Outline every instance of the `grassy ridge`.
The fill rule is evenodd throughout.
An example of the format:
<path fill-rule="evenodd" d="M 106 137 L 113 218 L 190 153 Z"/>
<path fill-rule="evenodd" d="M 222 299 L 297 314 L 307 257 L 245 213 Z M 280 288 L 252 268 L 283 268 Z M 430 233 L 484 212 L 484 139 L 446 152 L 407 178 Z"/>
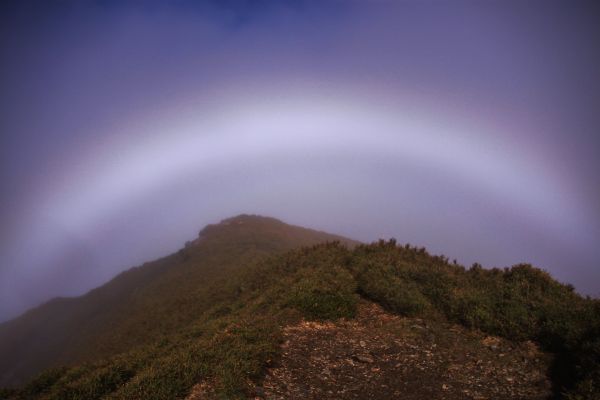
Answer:
<path fill-rule="evenodd" d="M 449 320 L 496 335 L 515 340 L 532 340 L 537 342 L 547 351 L 557 354 L 551 374 L 557 396 L 573 399 L 591 399 L 600 398 L 600 301 L 582 297 L 575 293 L 572 286 L 560 284 L 544 271 L 525 264 L 503 269 L 484 269 L 476 263 L 469 269 L 450 263 L 443 257 L 432 257 L 423 248 L 397 247 L 394 241 L 356 248 L 354 262 L 352 267 L 358 280 L 361 293 L 397 313 L 433 317 L 440 315 Z"/>
<path fill-rule="evenodd" d="M 224 275 L 202 288 L 200 298 L 207 307 L 196 315 L 193 321 L 177 331 L 127 353 L 75 367 L 48 370 L 20 390 L 4 393 L 6 399 L 168 399 L 185 397 L 193 385 L 201 381 L 210 381 L 224 398 L 245 397 L 250 382 L 259 380 L 264 369 L 277 354 L 282 327 L 302 319 L 333 319 L 353 316 L 359 296 L 369 298 L 397 314 L 447 319 L 494 334 L 517 340 L 536 340 L 546 349 L 557 354 L 553 376 L 557 396 L 572 399 L 591 399 L 599 397 L 600 321 L 600 303 L 596 300 L 583 298 L 575 293 L 572 287 L 555 282 L 547 273 L 525 264 L 506 269 L 484 269 L 477 265 L 467 269 L 442 257 L 429 255 L 424 249 L 397 246 L 394 241 L 359 246 L 351 250 L 337 243 L 313 246 L 258 261 L 244 269 Z"/>
<path fill-rule="evenodd" d="M 197 239 L 176 253 L 122 273 L 106 284 L 78 298 L 57 299 L 30 311 L 17 319 L 0 324 L 0 386 L 22 384 L 43 369 L 56 366 L 77 364 L 109 357 L 151 344 L 176 334 L 182 329 L 192 324 L 218 299 L 210 289 L 215 283 L 234 275 L 234 271 L 242 270 L 271 256 L 294 248 L 335 240 L 341 240 L 351 245 L 352 241 L 325 233 L 289 225 L 271 218 L 241 215 L 204 228 Z"/>

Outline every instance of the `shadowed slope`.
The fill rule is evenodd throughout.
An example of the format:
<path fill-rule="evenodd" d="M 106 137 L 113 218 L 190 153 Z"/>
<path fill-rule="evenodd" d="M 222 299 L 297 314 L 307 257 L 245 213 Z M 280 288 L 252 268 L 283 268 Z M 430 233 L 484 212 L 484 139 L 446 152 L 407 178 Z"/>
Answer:
<path fill-rule="evenodd" d="M 58 298 L 36 308 L 15 319 L 0 325 L 0 386 L 18 384 L 45 368 L 56 365 L 92 360 L 126 351 L 171 333 L 187 324 L 211 305 L 209 288 L 212 282 L 239 268 L 255 263 L 268 256 L 297 247 L 335 240 L 351 245 L 356 242 L 334 235 L 289 225 L 272 218 L 241 215 L 206 227 L 200 233 L 199 237 L 174 254 L 123 272 L 106 284 L 80 297 L 72 298 Z"/>

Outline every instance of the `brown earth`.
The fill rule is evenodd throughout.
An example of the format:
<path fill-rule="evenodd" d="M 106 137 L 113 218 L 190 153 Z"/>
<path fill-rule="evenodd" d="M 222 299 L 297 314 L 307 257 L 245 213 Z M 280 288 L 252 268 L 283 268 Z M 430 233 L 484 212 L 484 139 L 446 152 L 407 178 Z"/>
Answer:
<path fill-rule="evenodd" d="M 451 324 L 396 316 L 386 312 L 376 304 L 364 302 L 360 307 L 357 319 L 332 322 L 304 322 L 284 328 L 284 341 L 280 360 L 268 369 L 261 386 L 255 386 L 251 398 L 271 400 L 286 399 L 389 399 L 394 398 L 406 400 L 453 399 L 547 399 L 551 394 L 551 383 L 546 375 L 551 359 L 549 355 L 540 352 L 532 342 L 516 343 Z M 212 385 L 197 385 L 189 399 L 211 398 Z"/>

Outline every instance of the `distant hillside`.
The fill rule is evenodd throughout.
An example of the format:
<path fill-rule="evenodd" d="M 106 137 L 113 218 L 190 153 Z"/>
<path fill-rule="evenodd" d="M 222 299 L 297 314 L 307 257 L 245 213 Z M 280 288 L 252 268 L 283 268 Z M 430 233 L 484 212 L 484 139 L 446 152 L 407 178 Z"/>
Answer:
<path fill-rule="evenodd" d="M 351 245 L 357 243 L 342 237 L 286 224 L 273 218 L 245 215 L 241 215 L 206 227 L 200 232 L 199 237 L 174 254 L 129 270 L 120 274 L 108 283 L 78 298 L 58 298 L 36 308 L 13 320 L 0 324 L 0 387 L 20 383 L 48 366 L 91 360 L 125 351 L 149 342 L 185 326 L 212 305 L 206 297 L 206 291 L 215 280 L 267 257 L 294 248 L 335 240 Z"/>
<path fill-rule="evenodd" d="M 155 399 L 278 398 L 351 399 L 357 398 L 448 399 L 542 399 L 550 395 L 568 400 L 600 398 L 600 301 L 580 297 L 570 286 L 558 283 L 544 271 L 525 264 L 503 269 L 466 268 L 420 248 L 398 244 L 393 240 L 364 245 L 334 235 L 293 227 L 269 218 L 241 216 L 210 226 L 178 253 L 123 273 L 109 283 L 77 299 L 57 299 L 0 326 L 0 374 L 5 383 L 20 382 L 47 366 L 54 366 L 19 388 L 0 391 L 0 399 Z"/>

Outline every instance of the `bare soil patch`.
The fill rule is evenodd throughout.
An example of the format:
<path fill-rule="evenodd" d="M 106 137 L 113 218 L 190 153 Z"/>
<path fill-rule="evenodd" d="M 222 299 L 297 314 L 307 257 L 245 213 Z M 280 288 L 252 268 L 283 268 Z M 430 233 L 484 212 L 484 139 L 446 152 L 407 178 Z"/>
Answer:
<path fill-rule="evenodd" d="M 386 399 L 395 398 L 407 400 L 415 399 L 545 399 L 551 395 L 551 383 L 546 375 L 551 357 L 539 351 L 536 345 L 530 342 L 516 343 L 446 323 L 425 321 L 414 318 L 403 318 L 386 312 L 376 304 L 363 302 L 356 319 L 333 322 L 304 322 L 285 328 L 281 359 L 268 370 L 262 385 L 255 388 L 253 397 L 259 399 Z"/>

